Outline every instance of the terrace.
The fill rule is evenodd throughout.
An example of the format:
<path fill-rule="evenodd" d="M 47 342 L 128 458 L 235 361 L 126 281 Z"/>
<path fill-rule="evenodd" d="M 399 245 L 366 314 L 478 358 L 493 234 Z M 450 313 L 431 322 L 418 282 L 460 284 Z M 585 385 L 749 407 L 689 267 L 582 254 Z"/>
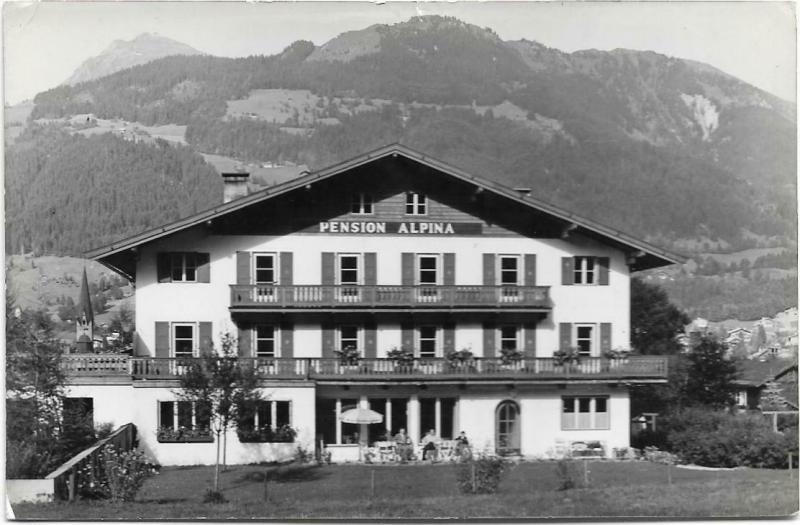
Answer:
<path fill-rule="evenodd" d="M 353 382 L 455 382 L 512 381 L 552 383 L 564 382 L 607 381 L 665 382 L 667 375 L 667 358 L 660 356 L 631 356 L 618 359 L 609 359 L 598 357 L 584 357 L 577 363 L 560 363 L 552 358 L 525 358 L 512 362 L 505 362 L 499 358 L 476 358 L 463 362 L 455 362 L 440 358 L 417 358 L 406 363 L 384 358 L 361 358 L 357 362 L 347 363 L 338 358 L 237 358 L 242 366 L 254 367 L 262 380 L 306 380 L 324 383 Z M 179 378 L 197 358 L 158 358 L 95 354 L 64 355 L 63 366 L 69 378 L 111 378 L 119 380 L 173 380 Z"/>

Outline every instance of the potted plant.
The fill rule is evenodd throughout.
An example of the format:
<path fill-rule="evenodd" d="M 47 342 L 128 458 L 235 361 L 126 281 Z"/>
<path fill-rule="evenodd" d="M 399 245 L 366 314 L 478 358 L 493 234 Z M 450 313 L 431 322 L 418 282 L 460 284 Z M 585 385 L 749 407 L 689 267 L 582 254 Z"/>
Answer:
<path fill-rule="evenodd" d="M 393 360 L 395 367 L 410 368 L 414 362 L 414 353 L 405 347 L 397 348 L 399 347 L 394 347 L 387 352 L 387 358 Z"/>
<path fill-rule="evenodd" d="M 565 348 L 562 348 L 553 353 L 553 359 L 556 366 L 573 365 L 579 364 L 581 357 L 578 348 L 572 347 Z"/>
<path fill-rule="evenodd" d="M 335 352 L 338 356 L 340 360 L 340 364 L 344 366 L 351 366 L 358 365 L 359 361 L 361 357 L 360 353 L 353 345 L 349 345 L 344 348 L 340 350 L 335 350 Z"/>
<path fill-rule="evenodd" d="M 507 366 L 513 365 L 521 361 L 523 356 L 522 352 L 516 349 L 508 348 L 502 348 L 500 352 L 500 358 L 502 365 Z"/>
<path fill-rule="evenodd" d="M 474 355 L 469 349 L 465 348 L 457 351 L 455 350 L 448 352 L 446 358 L 451 369 L 459 368 L 463 369 L 466 367 L 473 368 L 474 359 Z"/>
<path fill-rule="evenodd" d="M 620 359 L 626 359 L 630 355 L 631 351 L 623 348 L 614 348 L 616 349 L 611 349 L 603 351 L 603 357 L 607 359 L 617 360 Z"/>

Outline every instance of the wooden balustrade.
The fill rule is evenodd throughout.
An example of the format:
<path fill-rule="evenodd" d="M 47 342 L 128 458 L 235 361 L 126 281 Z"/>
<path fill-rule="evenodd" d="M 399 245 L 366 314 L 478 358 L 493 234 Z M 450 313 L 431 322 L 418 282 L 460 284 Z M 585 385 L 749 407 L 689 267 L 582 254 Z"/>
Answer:
<path fill-rule="evenodd" d="M 62 357 L 61 364 L 62 368 L 68 375 L 77 376 L 124 376 L 129 374 L 129 356 L 117 354 L 69 354 Z"/>
<path fill-rule="evenodd" d="M 345 308 L 356 307 L 385 308 L 417 308 L 456 307 L 469 308 L 492 307 L 515 308 L 550 308 L 549 287 L 541 286 L 395 286 L 377 285 L 373 286 L 327 285 L 231 285 L 231 307 L 291 308 Z"/>

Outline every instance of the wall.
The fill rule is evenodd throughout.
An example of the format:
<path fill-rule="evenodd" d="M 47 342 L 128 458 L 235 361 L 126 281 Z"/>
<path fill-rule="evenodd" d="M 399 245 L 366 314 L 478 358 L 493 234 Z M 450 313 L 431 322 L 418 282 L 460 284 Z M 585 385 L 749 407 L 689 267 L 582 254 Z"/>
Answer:
<path fill-rule="evenodd" d="M 136 325 L 141 344 L 137 350 L 137 355 L 154 355 L 155 321 L 212 321 L 215 344 L 219 345 L 219 336 L 223 331 L 237 332 L 228 310 L 230 304 L 230 285 L 236 282 L 236 251 L 294 252 L 293 276 L 294 284 L 321 284 L 321 252 L 359 253 L 377 252 L 378 284 L 401 285 L 401 253 L 456 253 L 456 285 L 481 285 L 483 277 L 481 253 L 535 253 L 537 257 L 537 284 L 550 287 L 553 310 L 537 327 L 536 344 L 537 356 L 548 357 L 559 347 L 558 323 L 612 322 L 612 347 L 629 347 L 629 274 L 623 253 L 578 235 L 571 236 L 569 242 L 558 239 L 535 239 L 518 236 L 474 237 L 379 235 L 294 234 L 278 237 L 238 235 L 234 236 L 213 236 L 202 226 L 141 248 L 137 272 L 137 292 Z M 201 251 L 211 253 L 211 283 L 158 283 L 156 277 L 156 254 L 160 251 Z M 609 286 L 561 286 L 561 258 L 574 255 L 610 256 Z M 321 356 L 321 339 L 314 325 L 298 326 L 295 342 L 295 355 L 299 357 Z M 458 326 L 457 347 L 472 347 L 475 354 L 482 355 L 482 342 L 480 326 Z M 381 326 L 377 351 L 379 356 L 400 342 L 399 326 Z"/>
<path fill-rule="evenodd" d="M 67 397 L 80 397 L 93 398 L 93 414 L 94 424 L 112 423 L 114 429 L 134 421 L 136 408 L 131 401 L 133 391 L 130 384 L 107 385 L 70 385 L 67 390 Z"/>

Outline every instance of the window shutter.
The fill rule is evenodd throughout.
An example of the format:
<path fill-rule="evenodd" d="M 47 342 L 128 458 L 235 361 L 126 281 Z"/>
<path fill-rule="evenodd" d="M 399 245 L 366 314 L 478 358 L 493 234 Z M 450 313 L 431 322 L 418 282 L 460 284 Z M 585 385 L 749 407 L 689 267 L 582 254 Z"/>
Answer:
<path fill-rule="evenodd" d="M 596 260 L 598 267 L 598 285 L 609 285 L 609 273 L 610 257 L 597 257 Z"/>
<path fill-rule="evenodd" d="M 443 278 L 443 284 L 446 286 L 453 286 L 455 283 L 455 253 L 444 253 L 443 258 L 444 271 Z"/>
<path fill-rule="evenodd" d="M 197 267 L 197 282 L 204 283 L 210 283 L 210 254 L 206 253 L 196 253 L 198 269 Z"/>
<path fill-rule="evenodd" d="M 213 349 L 212 332 L 212 322 L 199 322 L 199 345 L 200 355 L 206 355 L 211 354 Z"/>
<path fill-rule="evenodd" d="M 280 330 L 281 343 L 280 348 L 280 357 L 285 358 L 293 358 L 294 356 L 293 346 L 294 342 L 294 327 L 292 323 L 286 322 L 281 323 Z"/>
<path fill-rule="evenodd" d="M 559 349 L 567 349 L 573 347 L 572 340 L 572 323 L 560 323 L 559 328 Z"/>
<path fill-rule="evenodd" d="M 170 326 L 168 322 L 155 322 L 155 357 L 160 358 L 168 358 L 170 353 Z"/>
<path fill-rule="evenodd" d="M 323 285 L 335 285 L 335 254 L 331 252 L 323 252 L 321 255 L 321 277 Z"/>
<path fill-rule="evenodd" d="M 494 323 L 483 323 L 483 357 L 496 357 L 496 328 Z"/>
<path fill-rule="evenodd" d="M 612 347 L 612 343 L 611 332 L 612 327 L 611 323 L 600 323 L 600 348 L 601 352 L 606 352 L 611 351 Z"/>
<path fill-rule="evenodd" d="M 370 286 L 377 285 L 377 275 L 376 252 L 364 253 L 364 284 Z"/>
<path fill-rule="evenodd" d="M 168 253 L 161 252 L 157 254 L 157 278 L 159 283 L 166 283 L 172 281 L 171 276 L 171 255 L 172 254 Z"/>
<path fill-rule="evenodd" d="M 444 334 L 443 343 L 443 353 L 445 358 L 449 352 L 456 350 L 455 345 L 455 324 L 451 323 L 446 323 L 443 330 Z"/>
<path fill-rule="evenodd" d="M 364 351 L 363 356 L 367 358 L 377 358 L 377 326 L 373 323 L 368 323 L 365 325 L 364 336 Z"/>
<path fill-rule="evenodd" d="M 530 323 L 525 323 L 523 327 L 524 337 L 524 356 L 528 358 L 536 358 L 536 323 Z"/>
<path fill-rule="evenodd" d="M 415 351 L 415 346 L 413 325 L 409 323 L 401 324 L 401 346 L 405 349 L 411 351 Z"/>
<path fill-rule="evenodd" d="M 401 258 L 402 256 L 401 263 L 402 269 L 401 282 L 403 286 L 413 286 L 415 281 L 414 276 L 414 253 L 402 253 Z"/>
<path fill-rule="evenodd" d="M 495 275 L 496 259 L 495 254 L 485 253 L 483 255 L 483 284 L 486 286 L 495 286 L 497 283 Z"/>
<path fill-rule="evenodd" d="M 562 257 L 562 285 L 574 285 L 574 257 Z"/>
<path fill-rule="evenodd" d="M 327 323 L 322 325 L 322 358 L 331 358 L 335 357 L 334 351 L 335 347 L 335 331 L 333 325 Z"/>
<path fill-rule="evenodd" d="M 280 279 L 279 284 L 283 286 L 289 286 L 293 285 L 293 252 L 280 252 L 279 256 L 280 272 Z"/>
<path fill-rule="evenodd" d="M 250 274 L 251 270 L 251 253 L 244 251 L 238 251 L 236 255 L 237 261 L 236 265 L 237 267 L 237 284 L 242 285 L 246 285 L 251 284 L 251 278 Z"/>
<path fill-rule="evenodd" d="M 252 346 L 253 328 L 248 324 L 242 323 L 238 325 L 238 351 L 237 353 L 239 357 L 252 357 L 254 354 Z"/>
<path fill-rule="evenodd" d="M 524 254 L 524 286 L 536 286 L 536 254 Z"/>

